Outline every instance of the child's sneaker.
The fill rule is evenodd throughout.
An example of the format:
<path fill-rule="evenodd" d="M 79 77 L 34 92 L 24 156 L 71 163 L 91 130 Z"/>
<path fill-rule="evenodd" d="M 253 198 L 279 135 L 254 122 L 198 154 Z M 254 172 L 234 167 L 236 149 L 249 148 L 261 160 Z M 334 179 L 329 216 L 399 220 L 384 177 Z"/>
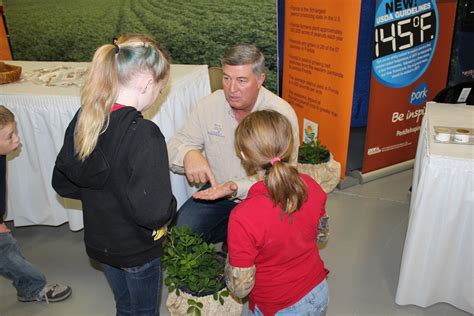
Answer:
<path fill-rule="evenodd" d="M 38 297 L 29 298 L 18 296 L 18 301 L 23 302 L 42 301 L 46 301 L 47 303 L 52 302 L 59 302 L 64 300 L 68 298 L 72 293 L 72 289 L 68 286 L 57 284 L 53 285 L 47 284 L 43 289 L 37 296 Z"/>

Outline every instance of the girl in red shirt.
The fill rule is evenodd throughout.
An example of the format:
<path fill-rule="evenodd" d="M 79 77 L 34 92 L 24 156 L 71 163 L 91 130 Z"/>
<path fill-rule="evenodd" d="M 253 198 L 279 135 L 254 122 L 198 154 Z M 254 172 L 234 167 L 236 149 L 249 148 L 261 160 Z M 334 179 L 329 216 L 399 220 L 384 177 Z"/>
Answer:
<path fill-rule="evenodd" d="M 243 297 L 249 294 L 249 315 L 325 315 L 328 303 L 328 289 L 326 278 L 328 273 L 319 255 L 317 244 L 319 230 L 327 230 L 327 218 L 325 208 L 326 194 L 319 185 L 308 175 L 298 173 L 297 168 L 287 163 L 291 153 L 293 139 L 291 125 L 285 117 L 274 111 L 257 111 L 250 114 L 242 120 L 235 132 L 235 147 L 238 154 L 251 173 L 257 173 L 262 180 L 254 184 L 249 191 L 247 198 L 238 205 L 231 213 L 228 229 L 228 260 L 226 268 L 226 279 L 228 287 L 236 296 Z"/>

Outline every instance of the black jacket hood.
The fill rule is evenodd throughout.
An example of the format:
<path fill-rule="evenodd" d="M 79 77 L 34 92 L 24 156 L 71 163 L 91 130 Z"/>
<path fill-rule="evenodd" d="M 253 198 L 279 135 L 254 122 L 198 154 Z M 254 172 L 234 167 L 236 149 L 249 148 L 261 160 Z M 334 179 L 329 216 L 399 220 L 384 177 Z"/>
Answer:
<path fill-rule="evenodd" d="M 78 187 L 94 189 L 101 189 L 108 179 L 111 170 L 110 163 L 121 144 L 122 140 L 128 129 L 137 119 L 142 118 L 141 113 L 130 107 L 127 107 L 116 110 L 122 112 L 121 115 L 109 115 L 109 119 L 107 128 L 101 136 L 93 152 L 84 161 L 80 161 L 74 147 L 75 139 L 75 129 L 80 112 L 80 110 L 76 113 L 71 123 L 66 131 L 64 145 L 58 155 L 56 162 L 56 168 L 74 183 Z M 114 130 L 121 130 L 122 134 L 108 137 L 107 130 L 109 127 Z"/>

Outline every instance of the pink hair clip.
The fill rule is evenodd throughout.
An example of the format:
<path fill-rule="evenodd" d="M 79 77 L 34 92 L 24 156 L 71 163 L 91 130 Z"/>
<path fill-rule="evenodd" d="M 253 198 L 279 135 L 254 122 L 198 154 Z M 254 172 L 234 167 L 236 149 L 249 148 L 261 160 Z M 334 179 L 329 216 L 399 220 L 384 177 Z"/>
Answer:
<path fill-rule="evenodd" d="M 272 166 L 277 162 L 281 161 L 281 158 L 277 156 L 273 158 L 272 158 L 270 162 Z"/>

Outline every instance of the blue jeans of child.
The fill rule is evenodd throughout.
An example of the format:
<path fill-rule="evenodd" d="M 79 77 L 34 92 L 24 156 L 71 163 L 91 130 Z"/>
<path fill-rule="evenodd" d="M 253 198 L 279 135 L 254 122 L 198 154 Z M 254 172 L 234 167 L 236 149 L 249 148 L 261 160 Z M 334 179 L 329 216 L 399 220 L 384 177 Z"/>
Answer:
<path fill-rule="evenodd" d="M 13 281 L 12 284 L 16 288 L 18 296 L 25 298 L 36 298 L 39 294 L 46 284 L 45 276 L 35 267 L 25 260 L 20 251 L 20 249 L 16 240 L 11 233 L 0 233 L 0 275 L 1 275 Z"/>
<path fill-rule="evenodd" d="M 159 315 L 159 302 L 161 286 L 161 258 L 157 258 L 143 265 L 130 268 L 118 268 L 102 263 L 101 264 L 109 284 L 113 292 L 116 304 L 116 316 L 128 315 L 139 316 L 152 316 Z"/>
<path fill-rule="evenodd" d="M 293 305 L 283 309 L 275 313 L 275 316 L 324 316 L 326 312 L 329 301 L 329 296 L 328 285 L 326 280 L 324 280 L 314 288 L 310 292 L 297 302 Z M 263 316 L 263 313 L 259 310 L 256 304 L 253 314 L 250 309 L 248 315 L 251 316 Z"/>
<path fill-rule="evenodd" d="M 205 242 L 212 243 L 222 242 L 227 240 L 227 230 L 228 222 L 231 210 L 238 204 L 228 199 L 220 199 L 211 201 L 195 199 L 191 197 L 182 205 L 178 212 L 176 223 L 176 226 L 180 227 L 186 225 L 190 226 L 191 230 L 201 235 Z M 199 190 L 203 190 L 209 188 L 208 183 Z"/>

